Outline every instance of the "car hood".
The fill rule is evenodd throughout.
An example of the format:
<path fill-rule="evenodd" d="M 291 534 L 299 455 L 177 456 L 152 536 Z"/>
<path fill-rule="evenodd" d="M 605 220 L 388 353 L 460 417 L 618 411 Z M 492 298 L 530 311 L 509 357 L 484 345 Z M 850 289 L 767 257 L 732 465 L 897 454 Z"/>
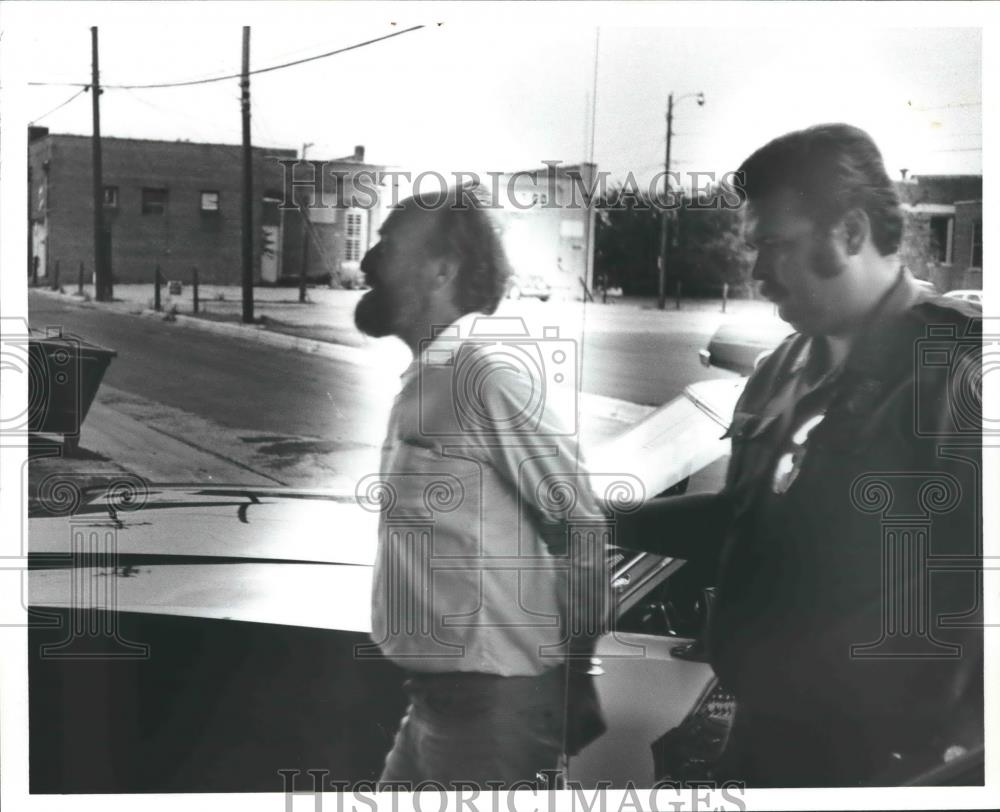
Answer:
<path fill-rule="evenodd" d="M 746 378 L 727 378 L 688 385 L 683 395 L 659 407 L 620 435 L 600 444 L 588 454 L 588 467 L 596 478 L 609 474 L 621 474 L 638 478 L 646 498 L 655 497 L 730 452 L 730 441 L 723 436 L 731 420 L 736 402 L 746 383 Z"/>
<path fill-rule="evenodd" d="M 370 628 L 371 567 L 377 542 L 378 514 L 359 505 L 353 494 L 230 488 L 154 487 L 137 499 L 133 510 L 109 510 L 103 496 L 86 501 L 70 516 L 35 516 L 30 520 L 28 603 L 37 609 L 91 609 L 287 625 L 366 633 Z"/>
<path fill-rule="evenodd" d="M 378 506 L 359 502 L 354 493 L 237 487 L 153 486 L 126 503 L 109 503 L 102 491 L 90 491 L 68 515 L 47 514 L 41 504 L 34 506 L 28 534 L 30 605 L 37 608 L 94 608 L 112 611 L 222 619 L 365 632 L 370 630 L 369 607 L 379 519 Z M 721 438 L 745 379 L 730 379 L 695 384 L 617 437 L 598 446 L 590 456 L 591 470 L 598 474 L 623 472 L 639 478 L 647 498 L 654 496 L 729 452 L 728 441 Z"/>
<path fill-rule="evenodd" d="M 148 492 L 140 493 L 130 509 L 109 507 L 100 491 L 69 515 L 47 515 L 41 510 L 30 520 L 29 555 L 34 558 L 71 553 L 73 535 L 85 531 L 112 534 L 118 556 L 159 557 L 176 559 L 213 558 L 371 565 L 374 560 L 378 523 L 378 509 L 364 509 L 352 493 L 266 489 L 174 486 L 150 488 Z"/>

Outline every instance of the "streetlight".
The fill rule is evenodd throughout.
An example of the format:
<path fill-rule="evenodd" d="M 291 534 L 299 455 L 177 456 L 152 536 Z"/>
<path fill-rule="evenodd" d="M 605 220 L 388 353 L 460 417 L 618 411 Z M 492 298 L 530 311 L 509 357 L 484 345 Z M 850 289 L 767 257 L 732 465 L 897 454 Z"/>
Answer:
<path fill-rule="evenodd" d="M 660 261 L 658 279 L 658 307 L 661 311 L 665 308 L 666 290 L 666 272 L 669 247 L 669 236 L 670 212 L 665 205 L 662 212 L 661 227 Z M 699 107 L 704 106 L 706 100 L 703 92 L 684 94 L 675 100 L 672 91 L 668 97 L 668 103 L 666 117 L 667 129 L 665 163 L 665 204 L 670 194 L 670 172 L 672 133 L 673 109 L 675 101 L 679 102 L 687 98 L 695 98 Z"/>

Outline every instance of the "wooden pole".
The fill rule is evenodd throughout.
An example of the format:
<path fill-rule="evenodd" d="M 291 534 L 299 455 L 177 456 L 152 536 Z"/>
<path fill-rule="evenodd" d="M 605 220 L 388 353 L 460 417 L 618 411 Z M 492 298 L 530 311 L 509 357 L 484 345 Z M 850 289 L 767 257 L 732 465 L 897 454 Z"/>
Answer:
<path fill-rule="evenodd" d="M 668 95 L 668 105 L 666 119 L 667 124 L 664 169 L 665 173 L 664 178 L 665 193 L 664 208 L 662 212 L 661 227 L 660 258 L 658 280 L 658 308 L 662 310 L 665 308 L 666 295 L 666 278 L 669 248 L 670 210 L 670 173 L 673 108 L 673 92 Z"/>
<path fill-rule="evenodd" d="M 253 281 L 253 186 L 252 153 L 250 126 L 250 83 L 249 76 L 250 26 L 243 26 L 241 97 L 243 159 L 242 243 L 242 322 L 251 324 L 254 320 Z"/>
<path fill-rule="evenodd" d="M 100 100 L 98 30 L 97 26 L 91 26 L 92 54 L 92 82 L 90 88 L 92 96 L 92 117 L 93 121 L 92 150 L 94 229 L 95 297 L 98 301 L 111 301 L 113 293 L 105 259 L 105 254 L 103 172 L 100 123 Z"/>

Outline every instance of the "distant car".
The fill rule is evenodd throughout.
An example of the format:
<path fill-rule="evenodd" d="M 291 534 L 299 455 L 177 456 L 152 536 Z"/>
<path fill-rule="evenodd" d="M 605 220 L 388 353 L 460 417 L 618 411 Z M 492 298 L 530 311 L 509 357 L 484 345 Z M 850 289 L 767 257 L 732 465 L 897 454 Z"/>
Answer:
<path fill-rule="evenodd" d="M 518 274 L 512 278 L 508 291 L 508 297 L 515 300 L 523 298 L 536 298 L 544 302 L 551 297 L 551 287 L 542 276 L 537 274 L 523 275 Z"/>
<path fill-rule="evenodd" d="M 945 297 L 957 299 L 969 302 L 977 305 L 982 306 L 982 296 L 983 292 L 980 290 L 953 290 L 944 294 Z"/>
<path fill-rule="evenodd" d="M 754 370 L 761 360 L 778 346 L 791 332 L 791 328 L 784 322 L 773 320 L 765 321 L 738 321 L 722 325 L 713 335 L 707 347 L 699 352 L 701 363 L 707 367 L 713 366 L 747 375 Z"/>
<path fill-rule="evenodd" d="M 928 280 L 915 278 L 914 281 L 920 288 L 931 294 L 940 295 L 934 284 Z"/>

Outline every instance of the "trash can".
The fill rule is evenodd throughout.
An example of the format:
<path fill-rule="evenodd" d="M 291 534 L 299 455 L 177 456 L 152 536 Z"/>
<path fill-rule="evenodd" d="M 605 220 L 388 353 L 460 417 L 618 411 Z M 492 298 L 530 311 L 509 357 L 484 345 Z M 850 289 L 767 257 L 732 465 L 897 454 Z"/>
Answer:
<path fill-rule="evenodd" d="M 28 427 L 30 433 L 47 433 L 64 435 L 67 448 L 74 448 L 78 442 L 80 428 L 96 395 L 106 370 L 117 352 L 92 343 L 70 334 L 45 334 L 32 329 L 29 341 L 29 384 Z"/>

